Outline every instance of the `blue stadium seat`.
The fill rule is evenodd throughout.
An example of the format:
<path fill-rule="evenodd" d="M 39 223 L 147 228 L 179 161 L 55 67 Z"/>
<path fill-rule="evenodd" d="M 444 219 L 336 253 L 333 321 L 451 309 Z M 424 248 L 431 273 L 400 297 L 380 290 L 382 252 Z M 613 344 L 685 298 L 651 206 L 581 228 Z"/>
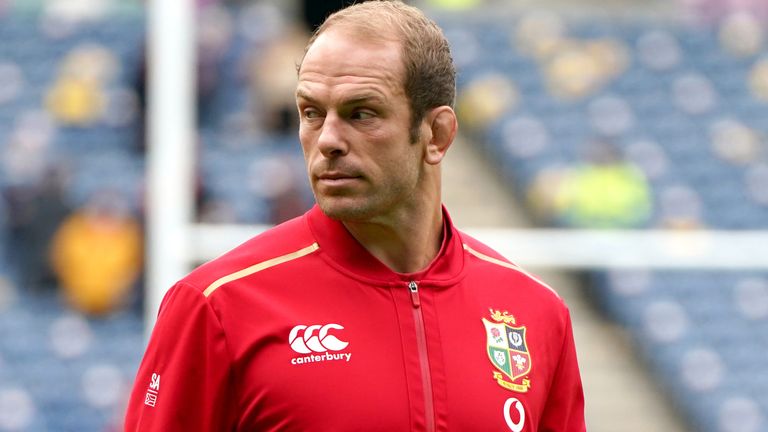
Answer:
<path fill-rule="evenodd" d="M 519 92 L 519 103 L 481 133 L 479 144 L 492 156 L 505 178 L 513 179 L 520 195 L 545 168 L 578 164 L 586 143 L 597 135 L 590 121 L 590 106 L 607 96 L 627 102 L 634 122 L 629 129 L 616 132 L 615 143 L 624 150 L 640 139 L 655 142 L 669 167 L 651 180 L 653 199 L 658 203 L 672 186 L 685 185 L 702 202 L 702 225 L 719 229 L 767 229 L 768 209 L 748 199 L 744 177 L 749 165 L 729 164 L 712 152 L 709 130 L 718 119 L 735 118 L 764 136 L 768 135 L 768 105 L 753 98 L 745 84 L 752 59 L 737 60 L 722 51 L 714 28 L 624 20 L 617 22 L 596 18 L 567 24 L 568 36 L 578 41 L 609 37 L 627 48 L 629 67 L 580 100 L 564 101 L 548 93 L 542 63 L 519 50 L 510 28 L 514 19 L 483 15 L 442 18 L 447 37 L 454 44 L 460 93 L 473 80 L 490 71 L 506 75 Z M 733 289 L 746 277 L 768 278 L 765 273 L 669 271 L 635 272 L 591 273 L 593 292 L 597 303 L 612 317 L 629 329 L 642 356 L 698 431 L 719 432 L 724 412 L 759 412 L 768 419 L 768 318 L 748 318 L 735 304 Z M 37 415 L 23 430 L 103 430 L 116 408 L 89 405 L 83 391 L 83 377 L 91 367 L 107 364 L 129 380 L 135 372 L 143 344 L 142 321 L 134 310 L 104 319 L 86 321 L 92 340 L 82 352 L 63 358 L 50 346 L 51 327 L 67 309 L 55 295 L 31 295 L 22 289 L 16 304 L 0 314 L 0 386 L 14 385 L 29 393 Z M 199 170 L 203 188 L 213 198 L 232 205 L 238 222 L 262 223 L 269 220 L 272 202 L 257 186 L 260 164 L 273 158 L 289 159 L 287 172 L 306 183 L 297 136 L 271 136 L 256 125 L 259 112 L 242 72 L 243 59 L 265 40 L 252 41 L 240 27 L 218 66 L 221 78 L 201 117 Z M 14 42 L 0 44 L 0 58 L 16 63 L 23 72 L 26 85 L 14 101 L 0 105 L 0 144 L 9 137 L 18 113 L 40 109 L 63 56 L 82 42 L 98 41 L 120 58 L 121 66 L 111 89 L 133 87 L 142 61 L 145 18 L 139 14 L 112 17 L 75 28 L 71 36 L 51 40 L 39 31 L 39 15 L 0 16 L 0 38 Z M 138 207 L 144 168 L 143 156 L 135 151 L 138 122 L 122 126 L 58 127 L 51 144 L 52 156 L 69 159 L 75 169 L 70 194 L 77 203 L 105 185 L 113 188 Z M 686 113 L 671 93 L 678 79 L 688 73 L 710 81 L 717 99 L 702 113 Z M 680 47 L 679 62 L 655 68 L 639 57 L 643 38 L 653 31 Z M 686 376 L 685 364 L 719 370 L 708 376 Z M 254 13 L 253 29 L 269 14 Z M 648 323 L 649 317 L 661 320 L 662 328 Z M 0 172 L 0 187 L 9 181 Z M 661 223 L 658 209 L 652 224 Z"/>
<path fill-rule="evenodd" d="M 745 188 L 745 166 L 731 164 L 718 158 L 713 152 L 709 129 L 720 118 L 735 118 L 764 136 L 768 133 L 768 105 L 759 102 L 749 94 L 746 82 L 751 61 L 731 58 L 721 50 L 716 34 L 712 28 L 669 24 L 653 24 L 639 21 L 615 23 L 594 19 L 568 25 L 569 36 L 584 39 L 608 37 L 622 41 L 630 50 L 630 67 L 603 90 L 566 106 L 554 101 L 544 88 L 541 72 L 532 59 L 524 59 L 490 18 L 485 22 L 473 23 L 470 32 L 464 22 L 445 21 L 448 35 L 469 46 L 484 44 L 509 50 L 516 63 L 514 67 L 495 50 L 478 50 L 474 64 L 459 72 L 460 90 L 485 70 L 502 71 L 516 83 L 521 96 L 519 107 L 490 126 L 480 139 L 506 177 L 513 179 L 520 194 L 537 174 L 548 167 L 578 163 L 581 144 L 590 138 L 588 107 L 591 101 L 608 94 L 624 98 L 631 108 L 636 122 L 626 136 L 618 136 L 616 142 L 622 149 L 641 139 L 656 142 L 669 168 L 651 180 L 655 202 L 670 186 L 685 185 L 701 200 L 703 225 L 718 229 L 765 229 L 768 224 L 768 208 L 759 206 L 748 198 Z M 739 394 L 754 399 L 768 420 L 768 379 L 754 379 L 768 376 L 768 317 L 755 321 L 743 317 L 734 303 L 732 292 L 738 281 L 748 275 L 739 271 L 726 274 L 686 271 L 647 272 L 592 273 L 591 286 L 596 300 L 610 316 L 627 327 L 637 342 L 643 356 L 689 419 L 695 430 L 720 432 L 724 407 L 731 398 L 737 398 L 733 409 L 750 411 L 749 402 L 739 402 Z M 711 80 L 716 96 L 715 105 L 700 114 L 684 112 L 671 95 L 677 79 L 689 73 Z M 650 69 L 637 58 L 640 39 L 654 31 L 678 45 L 681 53 L 679 61 L 659 70 Z M 711 376 L 711 384 L 681 375 L 685 362 L 693 362 L 704 347 L 719 361 L 722 377 Z M 548 136 L 546 146 L 532 146 L 530 133 L 520 133 L 519 143 L 509 141 L 509 124 L 523 118 L 539 119 Z M 657 307 L 658 319 L 672 319 L 667 326 L 683 325 L 683 330 L 675 335 L 665 334 L 663 326 L 655 338 L 649 332 L 648 314 Z M 675 324 L 674 315 L 662 318 L 678 307 L 685 324 Z"/>

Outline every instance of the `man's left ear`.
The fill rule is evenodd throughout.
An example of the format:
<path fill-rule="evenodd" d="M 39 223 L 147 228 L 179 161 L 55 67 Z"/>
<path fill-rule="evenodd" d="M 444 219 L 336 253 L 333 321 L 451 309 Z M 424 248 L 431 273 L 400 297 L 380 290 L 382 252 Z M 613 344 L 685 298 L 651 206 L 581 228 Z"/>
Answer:
<path fill-rule="evenodd" d="M 428 113 L 426 118 L 431 134 L 431 138 L 427 144 L 425 158 L 426 162 L 433 165 L 440 163 L 454 139 L 458 128 L 458 124 L 455 112 L 448 106 L 440 106 L 432 110 Z"/>

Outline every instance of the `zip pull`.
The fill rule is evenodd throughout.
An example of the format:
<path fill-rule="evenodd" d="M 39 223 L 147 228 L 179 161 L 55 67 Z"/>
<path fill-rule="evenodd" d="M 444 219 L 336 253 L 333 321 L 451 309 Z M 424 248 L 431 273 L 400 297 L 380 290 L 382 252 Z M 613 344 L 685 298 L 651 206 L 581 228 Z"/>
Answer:
<path fill-rule="evenodd" d="M 420 306 L 420 301 L 418 291 L 418 286 L 417 282 L 413 281 L 411 281 L 408 285 L 408 289 L 410 290 L 411 298 L 414 308 L 419 308 Z"/>

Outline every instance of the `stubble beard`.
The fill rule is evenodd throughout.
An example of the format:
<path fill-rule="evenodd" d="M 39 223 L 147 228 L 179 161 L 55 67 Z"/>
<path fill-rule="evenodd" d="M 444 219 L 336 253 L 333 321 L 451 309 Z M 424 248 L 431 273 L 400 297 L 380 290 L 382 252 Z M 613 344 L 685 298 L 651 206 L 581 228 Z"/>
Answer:
<path fill-rule="evenodd" d="M 391 198 L 378 196 L 356 197 L 324 196 L 320 196 L 316 195 L 316 200 L 324 213 L 331 218 L 345 222 L 367 222 L 375 219 L 390 209 L 393 205 Z"/>
<path fill-rule="evenodd" d="M 424 173 L 417 164 L 407 160 L 402 160 L 396 163 L 390 164 L 389 168 L 384 170 L 388 177 L 385 182 L 366 177 L 364 182 L 368 185 L 362 190 L 357 190 L 336 194 L 319 194 L 315 184 L 312 185 L 315 199 L 322 211 L 330 218 L 344 222 L 378 222 L 385 223 L 393 220 L 393 216 L 401 210 L 411 207 L 418 199 L 417 194 L 421 193 L 418 185 L 424 181 Z"/>
<path fill-rule="evenodd" d="M 404 203 L 413 199 L 415 185 L 409 185 L 405 182 L 398 182 L 388 186 L 384 190 L 372 191 L 367 195 L 349 196 L 325 196 L 315 193 L 316 201 L 323 212 L 330 218 L 345 222 L 374 222 L 384 219 Z"/>

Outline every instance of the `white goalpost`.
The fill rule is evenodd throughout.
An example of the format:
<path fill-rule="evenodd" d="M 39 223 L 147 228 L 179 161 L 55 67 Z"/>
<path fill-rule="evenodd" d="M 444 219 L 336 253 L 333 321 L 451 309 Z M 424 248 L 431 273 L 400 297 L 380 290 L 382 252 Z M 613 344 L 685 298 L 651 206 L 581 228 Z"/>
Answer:
<path fill-rule="evenodd" d="M 147 240 L 146 248 L 145 331 L 148 336 L 152 328 L 162 296 L 169 287 L 189 270 L 188 244 L 190 226 L 194 219 L 193 210 L 195 123 L 195 22 L 195 0 L 150 0 L 148 4 L 148 35 L 147 44 L 148 86 L 147 127 L 146 218 Z"/>

